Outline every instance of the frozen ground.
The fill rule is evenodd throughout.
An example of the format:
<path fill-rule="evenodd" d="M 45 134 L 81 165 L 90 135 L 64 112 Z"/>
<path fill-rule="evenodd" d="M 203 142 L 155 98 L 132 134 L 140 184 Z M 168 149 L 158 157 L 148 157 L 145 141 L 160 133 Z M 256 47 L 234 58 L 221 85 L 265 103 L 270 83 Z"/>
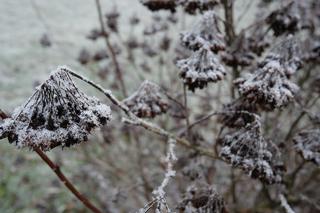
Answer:
<path fill-rule="evenodd" d="M 79 51 L 82 47 L 87 45 L 92 47 L 92 43 L 85 39 L 85 35 L 94 27 L 98 27 L 98 18 L 95 5 L 95 0 L 57 0 L 53 1 L 33 0 L 21 0 L 17 1 L 9 0 L 1 0 L 0 7 L 0 42 L 1 46 L 0 57 L 0 108 L 9 111 L 14 107 L 20 104 L 32 93 L 34 83 L 45 79 L 50 71 L 60 65 L 67 65 L 80 72 L 84 72 L 84 68 L 80 66 L 75 59 L 78 55 Z M 116 2 L 118 9 L 126 12 L 121 14 L 131 14 L 137 11 L 145 13 L 150 13 L 141 6 L 138 0 L 116 0 L 110 1 L 105 0 L 101 2 L 104 11 L 111 10 Z M 45 48 L 41 47 L 39 40 L 44 33 L 48 34 L 52 40 L 53 46 L 49 48 Z"/>

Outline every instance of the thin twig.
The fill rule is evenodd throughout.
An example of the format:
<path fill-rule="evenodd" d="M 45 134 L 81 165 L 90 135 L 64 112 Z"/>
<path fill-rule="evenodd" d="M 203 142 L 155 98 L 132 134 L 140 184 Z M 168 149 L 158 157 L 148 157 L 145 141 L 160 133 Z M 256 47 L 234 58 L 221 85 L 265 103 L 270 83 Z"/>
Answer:
<path fill-rule="evenodd" d="M 114 65 L 117 79 L 119 80 L 122 92 L 124 97 L 127 97 L 127 93 L 125 85 L 123 78 L 122 71 L 119 65 L 114 49 L 111 44 L 109 40 L 109 36 L 105 28 L 103 20 L 102 11 L 101 7 L 100 0 L 96 0 L 95 3 L 96 1 L 97 12 L 98 10 L 99 21 L 102 33 L 105 40 L 105 42 L 109 52 L 110 52 L 112 61 Z"/>
<path fill-rule="evenodd" d="M 63 173 L 60 169 L 61 168 L 52 161 L 50 159 L 45 153 L 38 148 L 34 148 L 34 150 L 41 158 L 55 173 L 57 175 L 61 182 L 63 182 L 65 186 L 69 189 L 69 191 L 73 193 L 78 199 L 80 201 L 89 209 L 93 212 L 96 213 L 102 213 L 102 211 L 100 210 L 91 203 L 84 195 L 79 192 L 71 182 Z"/>

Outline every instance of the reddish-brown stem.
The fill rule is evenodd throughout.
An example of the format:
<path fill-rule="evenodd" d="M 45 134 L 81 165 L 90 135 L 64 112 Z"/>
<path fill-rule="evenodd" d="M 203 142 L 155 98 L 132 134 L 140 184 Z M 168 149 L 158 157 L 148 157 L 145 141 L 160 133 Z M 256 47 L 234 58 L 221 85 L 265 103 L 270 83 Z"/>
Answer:
<path fill-rule="evenodd" d="M 79 192 L 71 182 L 63 173 L 60 169 L 61 168 L 52 161 L 50 159 L 42 150 L 38 148 L 34 148 L 34 150 L 41 158 L 55 173 L 57 175 L 61 182 L 63 182 L 66 187 L 77 197 L 79 201 L 80 201 L 89 209 L 93 212 L 96 213 L 101 213 L 103 212 L 96 207 L 83 195 Z"/>
<path fill-rule="evenodd" d="M 123 78 L 122 71 L 119 65 L 115 51 L 111 44 L 109 40 L 109 36 L 106 30 L 104 25 L 101 7 L 100 0 L 96 0 L 96 5 L 99 18 L 100 26 L 107 48 L 111 56 L 112 61 L 115 68 L 116 76 L 120 83 L 121 89 L 124 97 L 128 96 L 127 95 L 127 93 L 125 85 Z"/>

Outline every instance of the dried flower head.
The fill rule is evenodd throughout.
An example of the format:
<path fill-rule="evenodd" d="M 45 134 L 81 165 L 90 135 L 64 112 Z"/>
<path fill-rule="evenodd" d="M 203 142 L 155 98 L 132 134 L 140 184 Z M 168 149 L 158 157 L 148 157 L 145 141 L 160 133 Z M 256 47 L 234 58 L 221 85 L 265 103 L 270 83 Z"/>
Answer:
<path fill-rule="evenodd" d="M 297 85 L 291 82 L 287 77 L 291 75 L 300 67 L 300 60 L 295 54 L 295 47 L 292 42 L 294 41 L 290 38 L 279 44 L 271 53 L 270 52 L 267 56 L 259 65 L 258 69 L 246 79 L 240 78 L 235 83 L 239 85 L 239 90 L 240 94 L 248 99 L 248 100 L 258 104 L 263 108 L 268 110 L 285 106 L 294 99 L 294 96 L 299 89 Z"/>
<path fill-rule="evenodd" d="M 179 76 L 184 79 L 184 84 L 187 85 L 189 90 L 193 91 L 197 88 L 203 89 L 202 88 L 206 87 L 208 82 L 216 82 L 223 79 L 226 74 L 226 72 L 224 68 L 215 54 L 206 46 L 204 46 L 199 50 L 195 52 L 188 58 L 177 61 L 177 66 L 180 70 Z"/>
<path fill-rule="evenodd" d="M 48 33 L 47 35 L 46 33 L 42 35 L 40 39 L 40 43 L 42 47 L 50 47 L 52 44 L 50 37 L 49 38 Z"/>
<path fill-rule="evenodd" d="M 199 184 L 195 185 L 195 184 L 189 187 L 188 187 L 187 191 L 184 196 L 184 199 L 179 203 L 178 208 L 179 212 L 184 213 L 225 213 L 227 212 L 224 201 L 223 197 L 219 194 L 217 192 L 214 188 L 214 187 L 202 184 Z"/>
<path fill-rule="evenodd" d="M 224 105 L 222 113 L 223 111 L 224 113 L 218 116 L 219 120 L 219 121 L 225 125 L 226 126 L 233 128 L 239 127 L 243 127 L 250 123 L 254 122 L 255 118 L 254 112 L 256 114 L 258 110 L 256 105 L 243 98 L 240 97 L 232 102 L 232 103 Z"/>
<path fill-rule="evenodd" d="M 93 59 L 95 61 L 100 61 L 109 57 L 108 53 L 105 49 L 101 49 L 97 51 L 94 53 L 92 60 Z"/>
<path fill-rule="evenodd" d="M 116 8 L 115 8 L 110 12 L 106 13 L 105 16 L 107 21 L 107 25 L 109 29 L 113 32 L 117 33 L 118 31 L 118 20 L 120 16 L 120 15 Z"/>
<path fill-rule="evenodd" d="M 299 25 L 300 17 L 298 12 L 297 11 L 296 5 L 294 1 L 293 1 L 286 6 L 274 11 L 270 14 L 266 20 L 266 23 L 269 24 L 274 33 L 275 36 L 279 36 L 285 33 L 289 33 L 290 34 L 294 33 L 299 30 Z"/>
<path fill-rule="evenodd" d="M 142 83 L 137 91 L 123 101 L 133 113 L 139 117 L 145 117 L 152 118 L 163 113 L 165 113 L 168 109 L 168 104 L 162 92 L 160 87 L 154 83 L 147 80 Z"/>
<path fill-rule="evenodd" d="M 91 59 L 91 55 L 87 49 L 83 48 L 80 52 L 77 60 L 79 60 L 77 61 L 83 65 L 86 65 L 90 60 Z"/>
<path fill-rule="evenodd" d="M 182 33 L 180 38 L 183 45 L 192 50 L 196 51 L 200 49 L 201 47 L 205 46 L 209 46 L 210 48 L 213 52 L 217 52 L 225 49 L 225 45 L 224 41 L 223 36 L 220 32 L 218 27 L 217 18 L 215 12 L 211 11 L 207 11 L 202 17 L 199 23 L 197 23 L 193 30 L 189 32 L 183 33 Z"/>
<path fill-rule="evenodd" d="M 146 6 L 149 10 L 153 11 L 164 10 L 171 10 L 169 11 L 174 12 L 176 11 L 176 7 L 177 5 L 175 0 L 141 0 L 142 4 Z"/>
<path fill-rule="evenodd" d="M 306 130 L 301 132 L 293 139 L 294 141 L 296 150 L 302 155 L 305 160 L 311 161 L 318 165 L 319 167 L 320 163 L 320 129 L 313 129 L 311 130 Z"/>
<path fill-rule="evenodd" d="M 178 0 L 178 4 L 182 6 L 186 12 L 193 15 L 197 13 L 198 10 L 201 14 L 202 13 L 205 11 L 212 10 L 218 3 L 219 5 L 219 0 Z"/>
<path fill-rule="evenodd" d="M 5 119 L 3 124 L 0 127 L 1 134 L 5 135 L 8 139 L 10 143 L 15 143 L 19 147 L 39 148 L 42 150 L 47 151 L 57 146 L 67 147 L 87 140 L 89 134 L 94 128 L 99 127 L 107 123 L 111 118 L 111 108 L 103 104 L 97 99 L 86 95 L 79 90 L 71 79 L 65 67 L 61 67 L 52 73 L 49 79 L 39 86 L 35 92 L 26 103 L 17 109 L 11 118 Z"/>
<path fill-rule="evenodd" d="M 256 119 L 256 121 L 249 124 L 243 128 L 232 133 L 228 134 L 221 139 L 222 147 L 220 152 L 220 156 L 225 160 L 234 166 L 242 169 L 246 172 L 253 178 L 257 178 L 264 182 L 271 184 L 271 183 L 280 182 L 281 178 L 276 172 L 272 165 L 272 154 L 267 148 L 267 144 L 262 136 L 261 131 L 260 121 Z"/>
<path fill-rule="evenodd" d="M 103 36 L 104 36 L 104 34 L 101 30 L 97 29 L 92 29 L 88 35 L 85 37 L 90 40 L 95 41 L 99 38 Z"/>

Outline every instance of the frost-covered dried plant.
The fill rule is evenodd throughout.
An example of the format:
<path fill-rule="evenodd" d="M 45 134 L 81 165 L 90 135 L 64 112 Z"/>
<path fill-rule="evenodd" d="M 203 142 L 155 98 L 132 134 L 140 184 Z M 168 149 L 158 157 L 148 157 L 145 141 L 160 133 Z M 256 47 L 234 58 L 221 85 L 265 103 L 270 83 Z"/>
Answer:
<path fill-rule="evenodd" d="M 158 188 L 156 188 L 153 192 L 154 198 L 152 202 L 151 202 L 146 206 L 138 211 L 140 213 L 144 213 L 148 211 L 152 206 L 155 206 L 155 212 L 158 213 L 166 212 L 168 213 L 172 212 L 167 203 L 166 198 L 166 194 L 165 189 L 168 185 L 170 180 L 175 177 L 176 173 L 176 172 L 173 167 L 174 162 L 177 160 L 176 153 L 175 155 L 175 150 L 176 140 L 171 138 L 169 138 L 168 143 L 168 145 L 166 157 L 165 162 L 166 160 L 166 171 L 165 176 Z"/>
<path fill-rule="evenodd" d="M 209 47 L 213 52 L 217 52 L 221 50 L 224 50 L 225 48 L 224 36 L 220 33 L 218 26 L 218 22 L 217 17 L 214 11 L 209 11 L 204 14 L 199 22 L 195 25 L 193 29 L 187 32 L 181 34 L 180 37 L 181 43 L 186 47 L 194 51 L 196 51 L 205 46 L 209 46 Z"/>
<path fill-rule="evenodd" d="M 165 95 L 163 91 L 159 86 L 154 83 L 150 81 L 146 80 L 140 86 L 137 91 L 123 101 L 124 104 L 128 106 L 128 107 L 133 113 L 139 117 L 145 117 L 152 118 L 158 115 L 165 113 L 168 109 L 169 105 L 167 99 L 166 101 Z"/>
<path fill-rule="evenodd" d="M 178 208 L 179 212 L 184 213 L 227 213 L 227 212 L 223 197 L 216 191 L 214 187 L 202 184 L 203 185 L 196 184 L 192 184 L 194 185 L 189 186 L 184 196 L 182 201 L 179 203 Z"/>
<path fill-rule="evenodd" d="M 207 45 L 205 45 L 197 51 L 193 53 L 190 57 L 186 59 L 182 59 L 177 62 L 177 66 L 180 70 L 179 76 L 183 79 L 185 85 L 187 85 L 189 90 L 193 91 L 197 88 L 203 89 L 210 82 L 216 82 L 222 80 L 226 74 L 226 72 L 223 66 L 220 62 L 217 56 L 211 51 Z"/>
<path fill-rule="evenodd" d="M 240 94 L 250 101 L 259 104 L 262 108 L 271 110 L 269 109 L 279 108 L 287 105 L 293 101 L 295 94 L 299 91 L 299 87 L 288 79 L 288 75 L 294 74 L 299 67 L 300 69 L 298 58 L 295 57 L 293 53 L 295 53 L 289 48 L 285 48 L 287 43 L 291 44 L 291 39 L 280 44 L 280 50 L 276 49 L 275 51 L 268 54 L 266 58 L 262 61 L 257 69 L 245 79 L 243 78 L 237 79 L 236 84 L 238 84 Z M 283 54 L 279 54 L 278 52 L 283 52 Z M 287 54 L 287 52 L 291 52 Z"/>
<path fill-rule="evenodd" d="M 67 147 L 80 142 L 88 140 L 89 133 L 95 128 L 106 124 L 111 118 L 111 112 L 110 107 L 103 104 L 97 99 L 86 95 L 78 89 L 66 71 L 69 68 L 60 67 L 50 75 L 49 79 L 40 85 L 26 103 L 16 109 L 11 118 L 5 119 L 2 125 L 0 126 L 1 134 L 8 138 L 9 142 L 14 143 L 19 147 L 39 148 L 46 151 L 58 146 Z"/>
<path fill-rule="evenodd" d="M 300 17 L 296 7 L 298 6 L 296 4 L 293 0 L 292 2 L 288 4 L 288 5 L 277 10 L 272 12 L 266 20 L 266 21 L 270 26 L 274 32 L 274 36 L 279 36 L 285 33 L 294 33 L 299 30 L 299 25 Z"/>
<path fill-rule="evenodd" d="M 305 160 L 311 161 L 318 165 L 319 167 L 320 163 L 320 129 L 313 129 L 311 130 L 305 130 L 301 132 L 293 139 L 294 141 L 296 150 L 302 155 Z"/>
<path fill-rule="evenodd" d="M 257 117 L 255 121 L 238 130 L 236 130 L 226 135 L 221 139 L 222 147 L 220 152 L 220 156 L 225 160 L 234 166 L 242 169 L 246 172 L 253 178 L 257 178 L 264 182 L 269 183 L 273 183 L 280 182 L 281 178 L 273 167 L 272 162 L 272 153 L 268 149 L 267 143 L 263 137 L 261 131 L 261 126 L 260 122 Z"/>
<path fill-rule="evenodd" d="M 176 8 L 177 5 L 175 0 L 141 0 L 141 3 L 146 6 L 149 10 L 153 11 L 164 10 L 170 10 L 171 12 L 175 12 Z"/>
<path fill-rule="evenodd" d="M 218 3 L 219 5 L 219 0 L 178 0 L 178 4 L 182 6 L 187 13 L 191 14 L 195 14 L 199 11 L 201 13 L 202 13 L 206 11 L 214 9 L 215 5 L 216 7 Z"/>
<path fill-rule="evenodd" d="M 219 121 L 224 125 L 233 128 L 246 126 L 246 125 L 255 121 L 255 114 L 253 114 L 258 112 L 257 106 L 253 103 L 252 103 L 245 99 L 241 97 L 228 104 L 225 104 L 222 111 L 223 113 L 219 117 Z"/>

